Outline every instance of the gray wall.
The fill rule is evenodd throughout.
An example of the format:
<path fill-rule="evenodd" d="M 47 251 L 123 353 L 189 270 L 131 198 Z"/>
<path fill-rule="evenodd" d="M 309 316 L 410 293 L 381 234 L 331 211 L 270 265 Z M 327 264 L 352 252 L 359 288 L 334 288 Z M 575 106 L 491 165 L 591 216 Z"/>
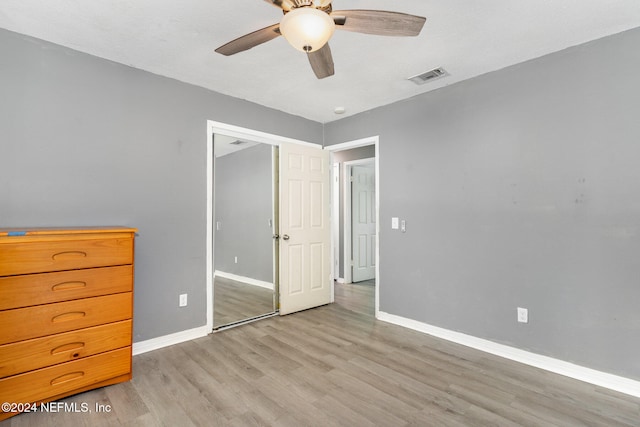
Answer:
<path fill-rule="evenodd" d="M 221 224 L 220 230 L 215 231 L 215 270 L 273 283 L 273 231 L 268 222 L 273 216 L 272 189 L 273 176 L 272 169 L 272 145 L 260 144 L 217 158 L 214 165 L 215 205 L 215 220 Z M 239 263 L 234 263 L 237 255 Z"/>
<path fill-rule="evenodd" d="M 208 119 L 317 143 L 322 142 L 322 125 L 243 101 L 0 29 L 0 188 L 0 226 L 44 226 L 121 225 L 139 227 L 136 245 L 134 341 L 140 341 L 204 325 L 206 321 L 205 271 L 206 215 L 206 123 Z M 178 296 L 182 293 L 189 293 L 189 307 L 178 309 Z"/>
<path fill-rule="evenodd" d="M 340 163 L 339 174 L 339 250 L 339 277 L 344 278 L 344 239 L 345 239 L 343 226 L 345 209 L 344 202 L 344 181 L 345 179 L 343 167 L 343 163 L 349 161 L 371 158 L 375 158 L 375 145 L 370 145 L 342 151 L 334 152 L 333 163 Z"/>
<path fill-rule="evenodd" d="M 640 28 L 456 84 L 427 94 L 325 125 L 325 145 L 376 135 L 380 135 L 381 213 L 380 310 L 594 368 L 640 380 L 640 311 L 637 306 L 640 299 L 640 107 Z M 529 308 L 530 324 L 516 323 L 516 306 Z M 407 220 L 407 233 L 391 229 L 392 215 Z"/>

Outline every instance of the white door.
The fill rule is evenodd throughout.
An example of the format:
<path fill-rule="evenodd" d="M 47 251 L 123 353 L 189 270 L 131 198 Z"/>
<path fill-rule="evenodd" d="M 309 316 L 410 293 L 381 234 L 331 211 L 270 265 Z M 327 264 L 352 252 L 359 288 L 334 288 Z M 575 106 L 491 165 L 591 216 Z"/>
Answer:
<path fill-rule="evenodd" d="M 330 303 L 331 299 L 331 272 L 330 235 L 331 231 L 329 211 L 330 181 L 329 152 L 312 146 L 282 143 L 279 148 L 280 243 L 280 314 L 282 315 Z"/>
<path fill-rule="evenodd" d="M 375 259 L 376 237 L 375 210 L 375 171 L 373 166 L 352 166 L 352 173 L 352 255 L 352 282 L 358 282 L 375 278 Z"/>

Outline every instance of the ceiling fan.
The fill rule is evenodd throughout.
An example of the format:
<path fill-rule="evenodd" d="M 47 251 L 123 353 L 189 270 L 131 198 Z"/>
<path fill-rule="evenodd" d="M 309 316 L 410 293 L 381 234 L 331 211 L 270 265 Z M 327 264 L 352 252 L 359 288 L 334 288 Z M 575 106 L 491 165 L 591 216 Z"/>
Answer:
<path fill-rule="evenodd" d="M 284 16 L 280 22 L 237 38 L 216 49 L 218 53 L 228 56 L 247 50 L 271 40 L 281 35 L 295 48 L 307 54 L 311 66 L 317 78 L 321 79 L 334 74 L 334 63 L 328 42 L 335 29 L 384 36 L 418 36 L 427 18 L 398 12 L 375 10 L 348 10 L 334 11 L 330 0 L 264 0 L 283 10 Z"/>

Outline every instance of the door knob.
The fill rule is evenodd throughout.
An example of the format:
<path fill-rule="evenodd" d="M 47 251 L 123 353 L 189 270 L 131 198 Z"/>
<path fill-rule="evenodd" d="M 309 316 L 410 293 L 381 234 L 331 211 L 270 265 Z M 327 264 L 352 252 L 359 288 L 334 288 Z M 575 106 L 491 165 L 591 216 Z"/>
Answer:
<path fill-rule="evenodd" d="M 286 234 L 285 233 L 282 237 L 283 240 L 289 240 L 289 236 Z"/>

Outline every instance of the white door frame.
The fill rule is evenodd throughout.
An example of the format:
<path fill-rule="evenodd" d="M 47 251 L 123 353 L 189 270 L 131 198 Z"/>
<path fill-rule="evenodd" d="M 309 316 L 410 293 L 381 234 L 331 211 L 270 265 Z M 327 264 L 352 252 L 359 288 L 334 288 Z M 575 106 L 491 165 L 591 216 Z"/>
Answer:
<path fill-rule="evenodd" d="M 299 144 L 317 147 L 322 145 L 263 132 L 220 122 L 207 120 L 207 129 L 206 166 L 206 222 L 206 296 L 207 300 L 206 305 L 206 328 L 209 332 L 213 332 L 213 267 L 214 263 L 213 220 L 214 205 L 213 182 L 213 170 L 214 166 L 213 149 L 213 135 L 218 134 L 277 146 L 283 143 Z"/>
<path fill-rule="evenodd" d="M 375 157 L 355 160 L 343 162 L 343 174 L 344 178 L 343 183 L 343 202 L 344 212 L 343 219 L 344 251 L 343 255 L 344 275 L 344 283 L 352 283 L 352 236 L 352 188 L 350 180 L 347 178 L 351 176 L 353 166 L 375 164 Z M 376 204 L 377 202 L 377 187 L 376 189 Z M 376 237 L 378 232 L 376 225 Z"/>
<path fill-rule="evenodd" d="M 325 147 L 325 149 L 334 152 L 348 150 L 354 148 L 370 145 L 374 145 L 375 149 L 375 196 L 376 236 L 375 259 L 376 264 L 375 271 L 376 278 L 375 295 L 375 317 L 378 318 L 379 310 L 379 291 L 381 284 L 379 270 L 380 240 L 379 235 L 380 231 L 379 208 L 380 199 L 379 194 L 380 189 L 379 158 L 379 136 L 373 136 L 365 138 L 341 143 Z M 334 233 L 332 233 L 332 254 L 338 244 L 339 246 L 339 241 L 335 241 Z M 339 188 L 332 179 L 332 191 L 335 193 Z M 333 158 L 331 158 L 331 164 L 333 164 Z M 347 270 L 345 264 L 345 276 Z M 349 277 L 352 275 L 349 270 Z M 334 227 L 336 223 L 332 221 Z M 345 255 L 347 253 L 345 247 Z"/>
<path fill-rule="evenodd" d="M 334 281 L 341 281 L 339 274 L 339 269 L 340 257 L 338 245 L 334 246 L 333 242 L 339 242 L 339 230 L 340 226 L 339 219 L 339 191 L 337 191 L 340 181 L 339 179 L 340 173 L 339 163 L 333 163 L 333 154 L 331 154 L 332 172 L 331 181 L 332 179 L 331 188 L 331 216 L 332 238 L 332 244 L 331 248 L 332 254 L 332 276 Z"/>

